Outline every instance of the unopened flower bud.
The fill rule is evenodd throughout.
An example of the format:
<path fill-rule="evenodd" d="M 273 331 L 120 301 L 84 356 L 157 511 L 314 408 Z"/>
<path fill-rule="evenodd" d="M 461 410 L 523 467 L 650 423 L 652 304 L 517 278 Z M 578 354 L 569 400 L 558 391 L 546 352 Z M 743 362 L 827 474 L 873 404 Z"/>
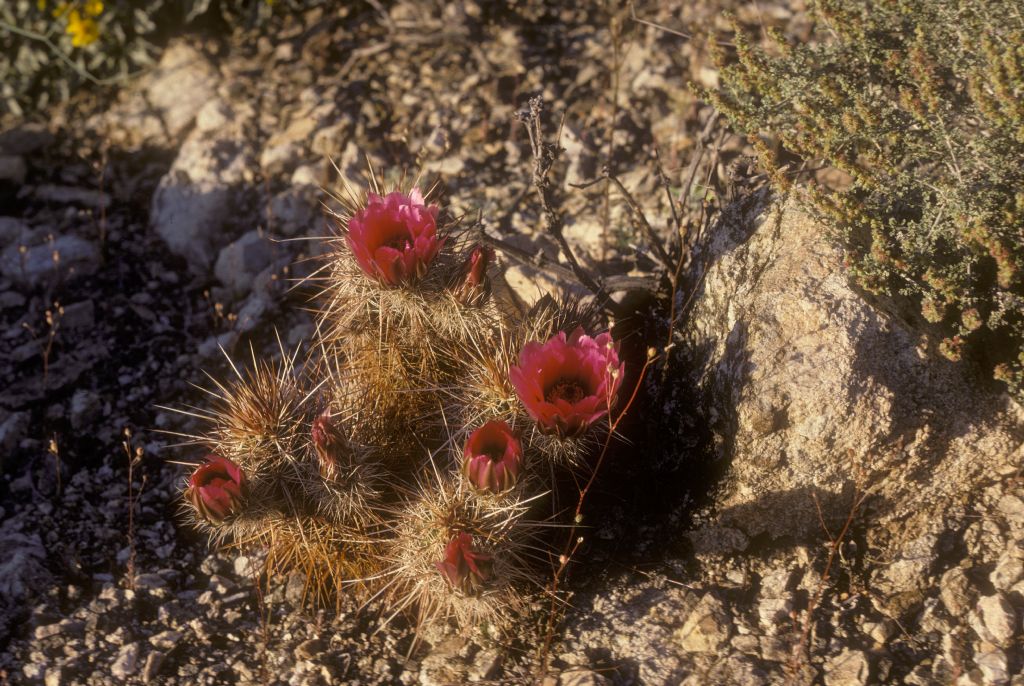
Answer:
<path fill-rule="evenodd" d="M 465 305 L 478 306 L 485 301 L 490 292 L 490 280 L 487 274 L 487 267 L 494 259 L 494 252 L 489 246 L 477 245 L 473 249 L 464 264 L 461 274 L 461 280 L 453 290 L 457 299 Z"/>
<path fill-rule="evenodd" d="M 434 564 L 451 586 L 467 593 L 473 591 L 490 579 L 492 571 L 491 567 L 492 556 L 474 550 L 473 538 L 469 533 L 461 532 L 455 535 L 446 546 L 444 559 Z"/>
<path fill-rule="evenodd" d="M 246 489 L 246 476 L 238 465 L 228 458 L 213 454 L 207 456 L 206 463 L 198 467 L 190 477 L 186 497 L 200 515 L 208 521 L 218 524 L 241 509 L 241 505 Z"/>
<path fill-rule="evenodd" d="M 314 420 L 311 430 L 311 437 L 314 449 L 317 455 L 320 474 L 324 479 L 333 480 L 337 478 L 339 471 L 339 465 L 347 447 L 345 439 L 332 418 L 329 411 L 326 410 Z"/>
<path fill-rule="evenodd" d="M 512 487 L 518 478 L 521 469 L 522 455 L 521 444 L 505 421 L 496 420 L 487 423 L 477 429 L 471 434 L 464 447 L 463 474 L 476 490 L 499 493 Z"/>

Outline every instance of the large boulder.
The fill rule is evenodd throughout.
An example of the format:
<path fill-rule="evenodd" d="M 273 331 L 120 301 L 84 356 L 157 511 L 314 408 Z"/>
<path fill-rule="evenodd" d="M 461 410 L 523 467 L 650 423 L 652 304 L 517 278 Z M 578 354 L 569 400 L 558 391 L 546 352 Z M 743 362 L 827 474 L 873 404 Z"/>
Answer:
<path fill-rule="evenodd" d="M 1003 393 L 981 386 L 980 375 L 931 354 L 923 338 L 871 306 L 849 285 L 837 251 L 828 241 L 822 224 L 789 204 L 775 207 L 757 217 L 726 217 L 704 255 L 709 266 L 697 297 L 688 334 L 697 372 L 693 382 L 702 388 L 705 418 L 715 432 L 718 457 L 729 464 L 715 505 L 717 526 L 741 530 L 747 537 L 796 538 L 824 535 L 819 508 L 829 528 L 842 523 L 857 494 L 868 494 L 863 506 L 871 509 L 873 541 L 896 550 L 940 529 L 944 514 L 952 505 L 965 505 L 982 486 L 1018 471 L 1024 461 L 1024 410 Z"/>

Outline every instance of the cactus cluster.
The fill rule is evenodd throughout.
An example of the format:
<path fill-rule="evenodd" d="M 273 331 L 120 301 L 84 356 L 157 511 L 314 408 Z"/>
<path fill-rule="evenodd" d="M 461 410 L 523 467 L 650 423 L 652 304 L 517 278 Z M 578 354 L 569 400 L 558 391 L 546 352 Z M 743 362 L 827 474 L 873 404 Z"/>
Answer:
<path fill-rule="evenodd" d="M 384 185 L 372 174 L 364 191 L 346 185 L 335 197 L 339 205 L 322 263 L 309 279 L 319 291 L 316 335 L 305 360 L 283 353 L 279 362 L 234 366 L 234 381 L 216 384 L 210 408 L 189 410 L 209 420 L 206 432 L 194 438 L 209 454 L 187 479 L 183 501 L 193 523 L 219 544 L 265 548 L 268 575 L 299 572 L 307 577 L 307 598 L 318 603 L 353 593 L 386 600 L 391 613 L 409 613 L 418 624 L 450 620 L 462 627 L 513 619 L 549 578 L 563 541 L 550 534 L 563 514 L 553 493 L 558 483 L 589 477 L 590 457 L 607 433 L 625 370 L 610 334 L 596 331 L 597 313 L 576 302 L 545 299 L 525 316 L 491 296 L 490 281 L 498 266 L 491 250 L 478 244 L 442 204 L 437 183 L 424 194 L 416 183 Z"/>

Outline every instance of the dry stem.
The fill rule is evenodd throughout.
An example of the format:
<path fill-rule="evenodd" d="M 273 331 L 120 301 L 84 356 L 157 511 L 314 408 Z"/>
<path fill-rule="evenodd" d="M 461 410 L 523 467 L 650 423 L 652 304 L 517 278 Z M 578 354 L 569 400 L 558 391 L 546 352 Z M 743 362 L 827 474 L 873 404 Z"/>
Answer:
<path fill-rule="evenodd" d="M 538 192 L 545 219 L 546 231 L 555 239 L 565 256 L 576 279 L 594 294 L 602 308 L 616 313 L 618 308 L 604 287 L 595 280 L 579 263 L 572 249 L 564 235 L 564 221 L 561 210 L 556 205 L 549 176 L 551 170 L 564 150 L 557 141 L 553 144 L 544 140 L 541 118 L 543 110 L 543 99 L 539 95 L 529 101 L 528 110 L 518 114 L 518 118 L 525 126 L 529 135 L 534 162 L 533 183 Z"/>
<path fill-rule="evenodd" d="M 587 482 L 580 491 L 573 519 L 565 547 L 558 559 L 559 564 L 554 573 L 548 592 L 551 601 L 545 637 L 541 649 L 539 660 L 541 674 L 547 674 L 549 653 L 557 617 L 557 598 L 560 581 L 577 549 L 583 542 L 583 537 L 575 535 L 582 520 L 582 510 L 585 499 L 599 472 L 616 430 L 634 402 L 645 378 L 648 369 L 658 358 L 651 349 L 628 401 L 620 412 L 610 421 L 603 445 L 596 464 Z M 608 398 L 609 417 L 611 417 L 611 405 L 613 400 L 610 394 Z M 609 395 L 613 385 L 608 383 Z"/>

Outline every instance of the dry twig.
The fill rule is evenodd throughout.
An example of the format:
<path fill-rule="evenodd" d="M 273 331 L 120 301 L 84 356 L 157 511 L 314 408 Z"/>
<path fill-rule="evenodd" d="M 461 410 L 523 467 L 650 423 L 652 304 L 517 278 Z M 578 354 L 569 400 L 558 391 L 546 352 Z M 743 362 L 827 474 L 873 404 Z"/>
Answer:
<path fill-rule="evenodd" d="M 518 113 L 517 117 L 525 126 L 529 136 L 534 163 L 533 174 L 533 183 L 538 192 L 545 219 L 546 230 L 555 240 L 563 252 L 576 279 L 594 294 L 602 308 L 612 312 L 617 312 L 618 308 L 603 285 L 597 282 L 581 265 L 564 235 L 564 221 L 561 210 L 554 197 L 554 192 L 549 176 L 552 168 L 564 150 L 557 142 L 549 143 L 544 138 L 541 117 L 543 110 L 543 99 L 538 95 L 529 101 L 528 109 Z"/>

